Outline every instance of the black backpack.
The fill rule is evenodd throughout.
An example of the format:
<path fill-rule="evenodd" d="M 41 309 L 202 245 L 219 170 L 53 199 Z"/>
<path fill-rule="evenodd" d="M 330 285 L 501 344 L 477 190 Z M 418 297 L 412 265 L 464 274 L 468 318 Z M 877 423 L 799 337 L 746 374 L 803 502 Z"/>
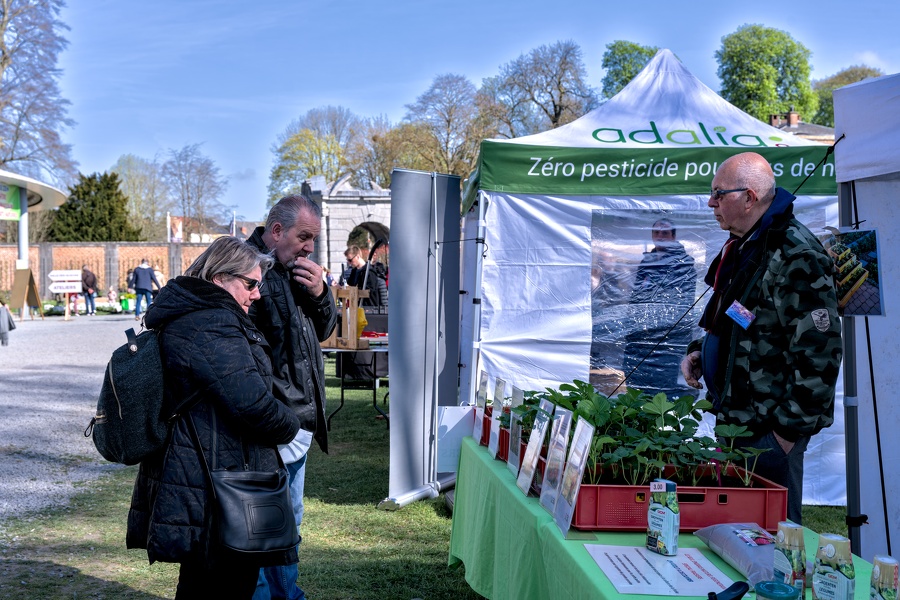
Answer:
<path fill-rule="evenodd" d="M 114 351 L 107 366 L 98 401 L 96 414 L 91 420 L 84 432 L 85 437 L 93 437 L 94 444 L 98 451 L 106 460 L 127 465 L 137 464 L 164 447 L 168 437 L 169 425 L 180 416 L 179 412 L 163 417 L 163 399 L 164 377 L 156 331 L 150 330 L 135 335 L 134 329 L 127 329 L 126 333 L 128 341 Z M 185 410 L 191 406 L 190 399 L 180 405 Z"/>

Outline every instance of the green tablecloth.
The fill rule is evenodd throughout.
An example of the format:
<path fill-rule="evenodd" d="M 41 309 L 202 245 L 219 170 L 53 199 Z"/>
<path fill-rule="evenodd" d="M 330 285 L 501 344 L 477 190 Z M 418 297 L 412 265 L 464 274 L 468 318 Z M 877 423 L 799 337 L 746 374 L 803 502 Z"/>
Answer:
<path fill-rule="evenodd" d="M 465 579 L 474 591 L 492 600 L 512 599 L 523 600 L 562 599 L 566 600 L 616 598 L 621 597 L 584 547 L 585 543 L 627 546 L 643 546 L 646 536 L 640 533 L 584 532 L 573 530 L 568 540 L 563 538 L 551 515 L 540 505 L 537 497 L 525 497 L 516 485 L 514 477 L 504 462 L 492 459 L 486 448 L 479 446 L 472 437 L 463 440 L 455 490 L 449 561 L 451 567 L 465 564 Z M 679 546 L 701 548 L 704 555 L 735 582 L 743 578 L 692 534 L 684 533 L 679 536 Z M 857 578 L 856 599 L 868 599 L 871 564 L 854 556 Z M 812 559 L 819 538 L 816 533 L 806 529 L 807 558 Z M 629 600 L 651 599 L 659 596 L 624 595 Z"/>

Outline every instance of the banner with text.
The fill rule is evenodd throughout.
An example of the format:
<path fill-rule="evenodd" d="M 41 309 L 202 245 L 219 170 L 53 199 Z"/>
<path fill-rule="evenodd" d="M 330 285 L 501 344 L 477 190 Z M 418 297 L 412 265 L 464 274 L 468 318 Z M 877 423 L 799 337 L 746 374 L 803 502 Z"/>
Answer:
<path fill-rule="evenodd" d="M 651 195 L 708 194 L 713 176 L 721 163 L 730 156 L 750 150 L 760 153 L 771 163 L 779 186 L 792 192 L 809 176 L 799 192 L 806 195 L 836 195 L 836 188 L 833 155 L 817 169 L 817 164 L 825 157 L 827 146 L 770 147 L 701 147 L 692 149 L 664 147 L 650 149 L 561 147 L 514 144 L 487 140 L 483 142 L 480 169 L 480 189 L 503 192 L 594 195 Z"/>

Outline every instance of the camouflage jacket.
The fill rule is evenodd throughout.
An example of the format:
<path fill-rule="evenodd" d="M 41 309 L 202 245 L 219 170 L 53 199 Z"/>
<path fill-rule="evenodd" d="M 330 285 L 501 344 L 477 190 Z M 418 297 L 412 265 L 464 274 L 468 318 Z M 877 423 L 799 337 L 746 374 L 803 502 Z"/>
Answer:
<path fill-rule="evenodd" d="M 756 317 L 746 330 L 723 314 L 726 330 L 722 335 L 717 370 L 726 369 L 718 395 L 718 411 L 717 422 L 745 425 L 758 434 L 774 431 L 787 440 L 812 435 L 833 423 L 835 385 L 842 356 L 841 325 L 833 279 L 833 263 L 816 237 L 791 214 L 792 196 L 780 188 L 767 217 L 770 223 L 758 233 L 762 246 L 757 268 L 742 278 L 743 290 L 736 290 L 736 299 Z M 688 353 L 700 349 L 710 335 L 690 343 Z"/>

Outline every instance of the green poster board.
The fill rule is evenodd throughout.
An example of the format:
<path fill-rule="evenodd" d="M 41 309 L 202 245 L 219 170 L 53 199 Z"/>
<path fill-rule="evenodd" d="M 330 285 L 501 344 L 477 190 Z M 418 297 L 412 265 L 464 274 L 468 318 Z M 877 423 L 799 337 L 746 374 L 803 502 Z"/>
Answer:
<path fill-rule="evenodd" d="M 20 193 L 20 187 L 0 184 L 0 220 L 15 221 L 19 221 L 21 216 Z"/>

